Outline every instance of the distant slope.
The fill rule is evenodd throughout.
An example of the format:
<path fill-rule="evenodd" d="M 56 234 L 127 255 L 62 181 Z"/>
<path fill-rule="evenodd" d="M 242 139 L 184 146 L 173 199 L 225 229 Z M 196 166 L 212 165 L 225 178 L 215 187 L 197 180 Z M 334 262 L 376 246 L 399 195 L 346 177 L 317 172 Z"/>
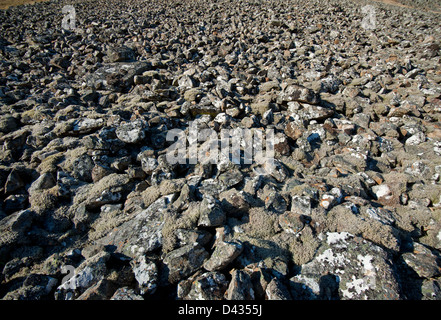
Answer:
<path fill-rule="evenodd" d="M 11 6 L 20 5 L 24 4 L 33 3 L 31 4 L 38 2 L 47 1 L 45 0 L 0 0 L 0 9 L 6 9 Z"/>

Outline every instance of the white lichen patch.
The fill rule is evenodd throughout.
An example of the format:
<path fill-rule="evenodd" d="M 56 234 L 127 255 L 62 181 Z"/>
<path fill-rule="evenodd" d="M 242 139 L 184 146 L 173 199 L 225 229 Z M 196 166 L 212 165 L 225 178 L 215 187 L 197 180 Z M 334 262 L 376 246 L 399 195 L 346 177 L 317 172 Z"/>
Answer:
<path fill-rule="evenodd" d="M 344 269 L 346 265 L 346 263 L 350 262 L 350 260 L 346 258 L 344 254 L 340 253 L 334 253 L 332 249 L 328 249 L 323 252 L 323 253 L 318 256 L 317 256 L 316 260 L 320 263 L 326 263 L 330 265 L 332 267 L 336 268 L 335 272 L 338 273 L 344 273 Z"/>
<path fill-rule="evenodd" d="M 361 256 L 363 255 L 358 255 L 357 258 L 362 264 L 364 270 L 369 271 L 374 271 L 375 269 L 371 262 L 373 258 L 371 255 Z"/>
<path fill-rule="evenodd" d="M 357 279 L 353 274 L 352 279 L 352 281 L 346 283 L 346 288 L 348 289 L 341 290 L 343 296 L 349 299 L 366 299 L 367 295 L 361 296 L 365 291 L 370 289 L 370 285 L 369 284 L 366 280 L 365 278 Z"/>
<path fill-rule="evenodd" d="M 333 245 L 338 244 L 338 248 L 343 246 L 344 248 L 347 244 L 347 239 L 352 236 L 350 233 L 346 232 L 328 232 L 327 235 L 327 244 L 329 245 Z"/>

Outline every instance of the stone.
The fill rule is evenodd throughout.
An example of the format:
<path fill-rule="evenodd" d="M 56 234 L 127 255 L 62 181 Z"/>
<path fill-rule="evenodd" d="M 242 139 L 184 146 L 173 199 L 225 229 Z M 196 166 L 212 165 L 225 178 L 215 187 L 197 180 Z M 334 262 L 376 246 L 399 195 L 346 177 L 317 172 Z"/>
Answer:
<path fill-rule="evenodd" d="M 140 143 L 145 137 L 145 129 L 147 125 L 147 124 L 140 120 L 136 120 L 128 123 L 124 123 L 118 126 L 116 130 L 116 132 L 117 138 L 126 143 L 132 143 L 130 144 Z"/>
<path fill-rule="evenodd" d="M 110 299 L 111 300 L 144 300 L 142 296 L 137 294 L 136 293 L 134 289 L 131 289 L 127 287 L 123 287 L 117 289 Z"/>
<path fill-rule="evenodd" d="M 4 188 L 5 193 L 12 193 L 24 186 L 24 183 L 20 175 L 16 170 L 12 170 L 8 176 L 5 183 Z"/>
<path fill-rule="evenodd" d="M 425 279 L 422 284 L 421 286 L 422 300 L 441 300 L 441 284 L 439 279 Z"/>
<path fill-rule="evenodd" d="M 207 227 L 222 226 L 225 222 L 226 216 L 218 200 L 211 196 L 207 195 L 203 199 L 199 207 L 199 213 L 200 213 L 198 225 L 201 226 Z"/>
<path fill-rule="evenodd" d="M 432 278 L 440 275 L 441 271 L 439 264 L 440 259 L 435 255 L 426 247 L 420 243 L 414 242 L 413 245 L 413 252 L 407 252 L 402 255 L 402 257 L 408 266 L 410 266 L 420 277 L 427 278 Z"/>
<path fill-rule="evenodd" d="M 14 117 L 10 115 L 5 115 L 7 116 L 2 116 L 0 120 L 0 132 L 5 133 L 9 133 L 14 131 L 17 129 L 18 129 L 19 124 L 18 120 Z"/>
<path fill-rule="evenodd" d="M 170 252 L 165 256 L 163 261 L 167 269 L 167 278 L 170 283 L 176 283 L 192 274 L 196 271 L 201 268 L 204 262 L 209 256 L 208 252 L 201 246 L 198 244 L 190 244 L 177 249 Z"/>
<path fill-rule="evenodd" d="M 328 232 L 320 235 L 323 239 L 321 246 L 311 261 L 302 266 L 301 273 L 290 279 L 290 286 L 293 297 L 311 296 L 315 299 L 322 299 L 363 300 L 372 299 L 379 300 L 400 299 L 398 283 L 395 278 L 387 252 L 375 244 L 346 232 Z M 331 286 L 328 297 L 324 297 L 321 293 L 325 290 L 322 278 L 328 275 L 338 276 L 339 281 L 330 281 Z M 336 285 L 337 290 L 333 289 Z"/>
<path fill-rule="evenodd" d="M 109 49 L 107 53 L 107 58 L 109 62 L 129 62 L 134 60 L 135 54 L 133 50 L 125 46 L 121 46 L 119 47 L 114 47 Z"/>
<path fill-rule="evenodd" d="M 231 280 L 229 284 L 228 288 L 226 292 L 226 300 L 255 300 L 256 297 L 254 293 L 253 286 L 252 281 L 251 283 L 251 278 L 248 273 L 242 270 L 234 269 L 231 273 Z"/>
<path fill-rule="evenodd" d="M 282 102 L 287 102 L 296 101 L 314 105 L 318 104 L 320 101 L 319 95 L 312 90 L 300 85 L 296 85 L 292 84 L 287 86 L 283 91 L 278 94 L 278 99 Z"/>
<path fill-rule="evenodd" d="M 41 300 L 48 299 L 51 292 L 57 283 L 57 279 L 54 278 L 47 275 L 36 274 L 32 273 L 33 274 L 28 275 L 24 281 L 22 286 L 18 289 L 7 293 L 2 299 L 5 300 Z"/>
<path fill-rule="evenodd" d="M 281 281 L 276 278 L 273 278 L 270 282 L 266 288 L 265 292 L 268 300 L 292 300 L 291 295 L 288 289 Z"/>
<path fill-rule="evenodd" d="M 135 260 L 131 260 L 132 269 L 139 286 L 140 290 L 140 294 L 144 294 L 146 293 L 150 294 L 154 293 L 157 287 L 158 275 L 158 270 L 155 262 L 150 260 L 146 259 L 146 257 L 141 255 Z"/>
<path fill-rule="evenodd" d="M 297 213 L 288 211 L 283 214 L 279 216 L 279 224 L 282 229 L 286 232 L 294 234 L 297 234 L 303 230 L 305 224 L 301 215 Z"/>
<path fill-rule="evenodd" d="M 165 196 L 155 201 L 146 209 L 136 213 L 134 218 L 116 227 L 104 237 L 96 242 L 105 245 L 111 245 L 115 247 L 116 251 L 126 255 L 135 259 L 141 255 L 154 251 L 162 246 L 162 229 L 164 225 L 164 213 L 169 203 L 169 198 Z"/>
<path fill-rule="evenodd" d="M 229 265 L 235 258 L 239 256 L 243 249 L 243 245 L 239 242 L 232 241 L 228 242 L 218 242 L 212 254 L 209 259 L 205 262 L 203 266 L 206 270 L 211 271 L 219 271 L 223 269 Z"/>
<path fill-rule="evenodd" d="M 106 263 L 110 257 L 109 253 L 105 252 L 101 252 L 82 262 L 75 270 L 74 275 L 57 287 L 55 294 L 55 300 L 72 300 L 76 299 L 88 289 L 92 287 L 104 279 L 104 276 L 107 270 Z"/>
<path fill-rule="evenodd" d="M 151 68 L 151 64 L 144 61 L 138 61 L 134 62 L 116 62 L 107 64 L 101 67 L 91 74 L 88 74 L 84 81 L 89 88 L 96 89 L 101 89 L 121 91 L 126 90 L 133 85 L 135 76 L 140 75 Z"/>
<path fill-rule="evenodd" d="M 184 300 L 224 300 L 224 294 L 228 287 L 228 282 L 226 278 L 222 273 L 214 272 L 206 272 L 195 278 L 188 293 L 184 298 Z"/>

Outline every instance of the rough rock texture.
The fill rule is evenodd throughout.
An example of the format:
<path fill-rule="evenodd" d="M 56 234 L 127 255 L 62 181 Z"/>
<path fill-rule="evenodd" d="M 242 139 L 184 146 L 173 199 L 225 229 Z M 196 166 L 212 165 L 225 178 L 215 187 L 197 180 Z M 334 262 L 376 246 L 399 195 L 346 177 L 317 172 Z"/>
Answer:
<path fill-rule="evenodd" d="M 0 298 L 37 300 L 68 299 L 103 299 L 107 300 L 178 299 L 284 300 L 291 299 L 440 299 L 441 268 L 441 31 L 438 1 L 428 0 L 371 1 L 367 0 L 221 0 L 217 1 L 127 0 L 53 0 L 45 2 L 12 7 L 0 13 Z M 62 6 L 71 4 L 76 10 L 75 30 L 64 30 Z M 245 162 L 252 150 L 259 151 L 259 136 L 267 142 L 274 132 L 274 161 L 261 161 L 264 154 L 271 154 L 271 144 L 262 143 L 262 152 L 253 153 L 249 164 Z M 219 148 L 225 133 L 241 152 Z M 176 136 L 185 136 L 186 151 L 176 148 Z M 169 161 L 171 152 L 183 155 L 184 161 Z"/>

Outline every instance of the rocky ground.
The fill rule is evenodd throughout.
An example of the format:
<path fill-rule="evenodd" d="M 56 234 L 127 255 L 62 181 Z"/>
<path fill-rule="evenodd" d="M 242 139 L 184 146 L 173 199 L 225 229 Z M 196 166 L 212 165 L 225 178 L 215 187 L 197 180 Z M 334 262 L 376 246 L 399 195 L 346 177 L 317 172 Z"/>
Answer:
<path fill-rule="evenodd" d="M 0 63 L 0 238 L 1 298 L 6 299 L 429 299 L 441 299 L 441 182 L 441 96 L 440 15 L 434 12 L 367 1 L 331 0 L 222 0 L 216 1 L 120 0 L 57 0 L 1 10 Z M 224 129 L 244 128 L 253 130 L 274 129 L 276 170 L 268 172 L 257 163 L 246 165 L 223 161 L 216 164 L 170 164 L 165 157 L 172 142 L 166 141 L 166 133 L 175 127 L 186 131 L 190 120 L 195 120 L 199 128 Z M 62 30 L 62 7 L 68 3 L 76 9 L 76 30 Z M 375 22 L 373 30 L 361 27 L 367 16 L 362 7 L 373 5 Z"/>

